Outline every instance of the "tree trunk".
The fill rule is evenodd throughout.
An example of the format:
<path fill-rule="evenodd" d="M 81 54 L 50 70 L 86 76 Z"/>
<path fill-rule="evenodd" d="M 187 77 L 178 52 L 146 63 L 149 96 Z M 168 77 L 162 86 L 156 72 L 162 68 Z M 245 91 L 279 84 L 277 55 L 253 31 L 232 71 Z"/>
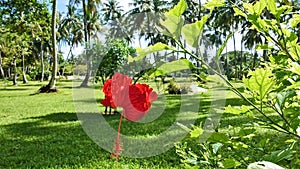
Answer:
<path fill-rule="evenodd" d="M 5 78 L 4 71 L 2 67 L 2 63 L 1 50 L 0 53 L 0 78 L 4 78 L 3 79 Z"/>
<path fill-rule="evenodd" d="M 263 58 L 265 63 L 269 61 L 268 54 L 268 50 L 265 50 L 264 48 L 263 53 Z M 268 42 L 266 38 L 265 39 L 263 45 L 268 45 Z"/>
<path fill-rule="evenodd" d="M 44 56 L 43 45 L 43 41 L 41 41 L 41 70 L 42 68 L 41 73 L 41 77 L 40 81 L 43 82 L 44 78 L 45 71 Z"/>
<path fill-rule="evenodd" d="M 55 0 L 53 0 L 52 18 L 52 26 L 51 30 L 52 34 L 52 48 L 53 46 L 52 52 L 53 60 L 52 69 L 51 78 L 48 84 L 48 85 L 41 87 L 39 91 L 42 93 L 49 92 L 55 92 L 57 91 L 56 87 L 56 83 L 57 65 L 57 54 L 56 37 L 56 30 L 55 32 L 56 24 L 56 15 L 57 1 Z"/>
<path fill-rule="evenodd" d="M 85 46 L 86 62 L 87 68 L 85 77 L 83 81 L 80 86 L 82 87 L 86 87 L 88 86 L 88 82 L 91 75 L 91 69 L 90 56 L 89 56 L 87 51 L 88 49 L 88 37 L 87 20 L 87 13 L 86 4 L 85 0 L 82 0 L 84 20 L 84 32 Z"/>
<path fill-rule="evenodd" d="M 13 81 L 13 85 L 17 86 L 18 85 L 17 78 L 17 71 L 16 62 L 16 58 L 14 55 L 13 60 L 13 74 L 14 72 Z"/>
<path fill-rule="evenodd" d="M 235 75 L 235 79 L 239 78 L 238 77 L 237 62 L 237 57 L 236 46 L 235 35 L 234 31 L 234 27 L 232 25 L 232 29 L 233 37 L 232 35 L 233 40 L 234 54 L 234 61 Z"/>
<path fill-rule="evenodd" d="M 229 60 L 228 51 L 227 44 L 225 48 L 226 48 L 226 74 L 228 79 L 229 79 L 230 81 L 231 77 L 229 73 Z"/>
<path fill-rule="evenodd" d="M 23 84 L 27 84 L 28 82 L 28 81 L 26 77 L 25 68 L 25 59 L 23 54 L 22 57 L 22 74 L 23 80 Z"/>
<path fill-rule="evenodd" d="M 256 50 L 254 50 L 253 63 L 252 70 L 255 70 L 257 58 L 258 55 Z"/>
<path fill-rule="evenodd" d="M 240 63 L 240 68 L 239 79 L 242 79 L 243 75 L 243 60 L 244 62 L 243 57 L 243 42 L 241 39 L 241 48 L 240 57 L 240 61 L 239 65 Z"/>
<path fill-rule="evenodd" d="M 57 66 L 57 54 L 56 37 L 56 30 L 55 32 L 56 26 L 56 10 L 57 0 L 53 0 L 53 4 L 52 19 L 52 45 L 53 49 L 52 51 L 53 61 L 53 65 L 52 70 L 51 77 L 50 81 L 48 85 L 50 89 L 56 88 L 56 82 Z"/>
<path fill-rule="evenodd" d="M 7 70 L 8 76 L 9 80 L 11 77 L 11 68 L 9 66 Z"/>

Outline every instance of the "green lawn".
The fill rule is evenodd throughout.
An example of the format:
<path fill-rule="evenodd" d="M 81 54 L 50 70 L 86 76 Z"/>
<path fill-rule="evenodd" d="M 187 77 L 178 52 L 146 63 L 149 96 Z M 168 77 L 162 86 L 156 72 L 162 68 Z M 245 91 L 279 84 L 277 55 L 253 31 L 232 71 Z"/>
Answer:
<path fill-rule="evenodd" d="M 107 168 L 182 168 L 179 157 L 173 148 L 162 154 L 156 156 L 144 158 L 135 158 L 121 157 L 118 163 L 113 159 L 110 159 L 110 152 L 106 151 L 96 144 L 84 131 L 75 110 L 76 101 L 79 99 L 73 101 L 72 90 L 72 82 L 58 82 L 59 93 L 35 94 L 41 85 L 39 82 L 31 82 L 27 85 L 11 86 L 0 82 L 0 143 L 1 147 L 0 152 L 0 168 Z M 147 138 L 158 134 L 165 131 L 176 122 L 179 108 L 181 104 L 181 100 L 179 96 L 167 96 L 153 104 L 167 105 L 162 114 L 159 118 L 148 123 L 134 123 L 124 120 L 122 126 L 122 134 L 135 137 Z M 192 104 L 200 101 L 199 113 L 194 120 L 183 116 L 181 120 L 182 123 L 196 120 L 195 126 L 205 121 L 212 100 L 210 94 L 202 94 L 201 96 L 189 98 Z M 254 120 L 247 115 L 239 116 L 223 115 L 220 125 L 219 131 L 227 131 L 234 134 L 234 131 L 228 129 L 228 125 L 236 127 L 236 130 L 244 124 Z M 96 104 L 103 96 L 100 87 L 96 85 L 96 90 L 89 88 L 96 94 L 96 100 L 79 100 L 82 104 L 87 103 Z M 105 119 L 111 127 L 117 129 L 119 119 L 119 115 L 105 115 Z M 244 103 L 227 90 L 226 104 L 237 105 Z M 258 140 L 263 136 L 274 137 L 274 133 L 260 129 L 256 137 L 253 138 L 251 145 L 255 145 Z M 253 151 L 243 150 L 239 155 L 246 156 L 250 156 L 260 155 Z M 100 115 L 100 113 L 91 112 L 82 115 Z M 104 109 L 99 103 L 98 106 L 99 112 Z M 277 141 L 279 139 L 271 140 L 270 144 Z M 237 152 L 232 152 L 227 155 L 231 155 Z M 282 136 L 276 133 L 276 137 Z M 177 134 L 177 130 L 172 134 Z M 224 97 L 219 100 L 226 99 Z"/>

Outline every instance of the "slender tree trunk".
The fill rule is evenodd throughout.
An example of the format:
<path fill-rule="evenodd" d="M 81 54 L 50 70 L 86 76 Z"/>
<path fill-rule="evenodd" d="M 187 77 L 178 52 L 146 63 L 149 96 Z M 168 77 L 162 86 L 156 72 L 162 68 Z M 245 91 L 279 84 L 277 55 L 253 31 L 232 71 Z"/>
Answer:
<path fill-rule="evenodd" d="M 11 68 L 9 66 L 7 70 L 8 76 L 8 78 L 11 78 Z"/>
<path fill-rule="evenodd" d="M 242 79 L 243 73 L 243 61 L 246 61 L 244 60 L 243 59 L 243 42 L 241 39 L 241 46 L 240 59 L 240 71 L 239 76 L 240 74 L 239 79 Z"/>
<path fill-rule="evenodd" d="M 229 62 L 228 49 L 226 44 L 226 74 L 228 79 L 230 80 L 231 78 L 229 72 Z"/>
<path fill-rule="evenodd" d="M 263 56 L 264 62 L 270 61 L 269 60 L 268 55 L 267 51 L 268 52 L 267 50 L 263 50 Z M 263 44 L 265 45 L 269 44 L 268 43 L 267 39 L 265 39 Z"/>
<path fill-rule="evenodd" d="M 23 84 L 27 84 L 28 82 L 28 81 L 26 77 L 25 68 L 25 59 L 23 54 L 22 57 L 22 74 L 23 80 Z"/>
<path fill-rule="evenodd" d="M 257 56 L 257 52 L 258 51 L 254 50 L 253 63 L 252 70 L 254 70 L 256 66 Z"/>
<path fill-rule="evenodd" d="M 1 50 L 0 53 L 0 78 L 4 78 L 3 79 L 5 78 L 4 71 L 2 67 L 2 63 Z"/>
<path fill-rule="evenodd" d="M 43 40 L 41 43 L 41 70 L 42 68 L 41 73 L 41 77 L 40 81 L 43 82 L 44 80 L 45 69 L 44 58 L 43 44 Z"/>
<path fill-rule="evenodd" d="M 49 85 L 44 86 L 40 88 L 40 92 L 44 93 L 45 92 L 55 92 L 57 91 L 56 87 L 56 83 L 57 65 L 57 54 L 56 37 L 56 30 L 55 32 L 56 26 L 56 14 L 57 4 L 57 0 L 53 0 L 52 18 L 52 25 L 51 29 L 52 37 L 52 48 L 53 46 L 52 53 L 53 58 L 52 69 L 51 78 L 48 84 Z"/>
<path fill-rule="evenodd" d="M 86 4 L 85 0 L 82 0 L 83 9 L 84 19 L 84 32 L 85 46 L 86 62 L 87 68 L 85 77 L 83 81 L 80 86 L 82 87 L 86 87 L 88 86 L 88 82 L 91 75 L 91 67 L 90 56 L 89 56 L 87 51 L 88 49 L 88 36 L 87 19 L 87 13 Z"/>
<path fill-rule="evenodd" d="M 14 72 L 13 81 L 13 85 L 17 86 L 18 85 L 17 78 L 17 71 L 16 62 L 16 58 L 14 55 L 13 60 L 13 74 Z"/>
<path fill-rule="evenodd" d="M 57 0 L 53 0 L 53 4 L 52 17 L 52 44 L 53 48 L 52 52 L 53 60 L 53 64 L 51 78 L 48 85 L 50 89 L 56 88 L 56 82 L 57 66 L 57 53 L 56 36 L 56 30 L 55 32 L 56 26 L 56 12 L 57 4 Z"/>
<path fill-rule="evenodd" d="M 232 24 L 232 29 L 233 37 L 232 35 L 233 41 L 233 43 L 234 47 L 233 45 L 234 49 L 234 61 L 235 75 L 236 80 L 238 77 L 237 62 L 237 56 L 236 47 L 236 43 L 234 29 L 233 25 Z"/>

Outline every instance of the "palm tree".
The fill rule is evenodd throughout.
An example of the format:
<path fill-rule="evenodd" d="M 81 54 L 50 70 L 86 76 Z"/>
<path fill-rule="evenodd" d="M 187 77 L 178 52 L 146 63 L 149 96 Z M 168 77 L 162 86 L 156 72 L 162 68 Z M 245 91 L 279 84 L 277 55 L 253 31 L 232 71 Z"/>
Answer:
<path fill-rule="evenodd" d="M 57 1 L 55 0 L 53 0 L 52 13 L 52 23 L 51 27 L 52 41 L 52 52 L 53 62 L 52 69 L 51 78 L 48 84 L 49 85 L 44 86 L 40 88 L 40 92 L 53 92 L 57 91 L 56 86 L 56 79 L 58 63 L 57 62 L 57 51 L 56 28 L 56 18 L 57 12 L 56 14 L 57 6 Z"/>
<path fill-rule="evenodd" d="M 104 3 L 103 4 L 102 13 L 103 11 L 103 18 L 104 24 L 106 24 L 110 22 L 110 21 L 114 21 L 122 17 L 124 11 L 120 5 L 120 3 L 118 1 L 114 0 L 108 0 L 108 2 Z"/>
<path fill-rule="evenodd" d="M 2 30 L 1 28 L 1 32 L 0 33 L 1 33 L 0 38 L 0 78 L 5 78 L 4 69 L 3 71 L 3 67 L 2 64 L 3 66 L 2 51 L 4 47 L 3 43 L 7 40 L 6 39 L 3 35 Z"/>
<path fill-rule="evenodd" d="M 131 3 L 128 4 L 133 7 L 130 11 L 126 13 L 127 19 L 126 19 L 129 23 L 129 27 L 130 31 L 129 31 L 132 35 L 137 31 L 139 35 L 139 39 L 140 41 L 143 36 L 146 40 L 150 40 L 149 45 L 153 45 L 155 43 L 159 41 L 165 41 L 165 36 L 164 36 L 158 31 L 156 27 L 159 25 L 159 19 L 162 15 L 168 8 L 168 4 L 167 1 L 163 0 L 135 0 Z M 161 39 L 158 38 L 161 37 Z"/>
<path fill-rule="evenodd" d="M 87 69 L 85 77 L 83 81 L 80 86 L 82 87 L 86 87 L 88 84 L 89 79 L 91 75 L 91 68 L 92 68 L 90 56 L 87 54 L 87 50 L 89 50 L 90 39 L 93 31 L 99 31 L 97 30 L 92 30 L 90 29 L 99 28 L 95 25 L 97 25 L 96 20 L 97 22 L 99 18 L 98 11 L 98 6 L 101 2 L 101 0 L 70 0 L 70 4 L 79 4 L 80 2 L 82 3 L 83 17 L 83 22 L 84 38 L 86 57 L 86 61 Z"/>
<path fill-rule="evenodd" d="M 261 44 L 263 41 L 262 37 L 264 36 L 256 30 L 254 29 L 243 29 L 242 33 L 243 35 L 242 39 L 244 42 L 245 47 L 250 50 L 253 50 L 256 45 L 257 44 Z M 257 63 L 256 63 L 258 59 L 257 60 L 258 54 L 256 50 L 254 50 L 253 58 L 252 69 L 254 69 L 256 67 Z M 248 23 L 247 23 L 245 24 L 250 24 Z M 247 26 L 244 27 L 247 28 Z"/>
<path fill-rule="evenodd" d="M 110 38 L 112 37 L 116 39 L 124 39 L 128 42 L 131 42 L 132 38 L 132 36 L 130 32 L 127 28 L 128 28 L 128 26 L 126 22 L 126 18 L 124 16 L 123 12 L 124 12 L 123 8 L 118 1 L 114 0 L 109 0 L 108 2 L 104 3 L 101 12 L 103 13 L 102 18 L 103 23 L 109 28 L 108 33 Z"/>
<path fill-rule="evenodd" d="M 232 34 L 233 45 L 234 51 L 234 56 L 235 60 L 234 67 L 236 78 L 238 78 L 238 68 L 236 48 L 236 39 L 235 35 L 237 28 L 245 22 L 244 18 L 243 18 L 240 16 L 236 16 L 234 15 L 234 11 L 232 6 L 233 4 L 237 4 L 238 0 L 227 0 L 225 1 L 226 5 L 222 7 L 220 7 L 213 12 L 212 15 L 211 24 L 214 24 L 214 27 L 217 27 L 221 31 L 224 38 L 226 37 L 230 34 Z"/>
<path fill-rule="evenodd" d="M 74 47 L 79 45 L 83 43 L 84 41 L 84 33 L 82 28 L 83 26 L 80 16 L 77 12 L 77 10 L 75 6 L 70 4 L 68 5 L 67 6 L 67 15 L 61 19 L 58 30 L 60 32 L 60 36 L 58 39 L 59 43 L 66 43 L 69 47 L 69 52 L 68 52 L 66 60 L 69 60 L 70 55 L 71 56 L 71 60 L 74 60 L 73 56 L 74 56 L 72 51 Z M 63 73 L 65 69 L 65 67 L 67 62 L 64 62 L 63 67 Z"/>

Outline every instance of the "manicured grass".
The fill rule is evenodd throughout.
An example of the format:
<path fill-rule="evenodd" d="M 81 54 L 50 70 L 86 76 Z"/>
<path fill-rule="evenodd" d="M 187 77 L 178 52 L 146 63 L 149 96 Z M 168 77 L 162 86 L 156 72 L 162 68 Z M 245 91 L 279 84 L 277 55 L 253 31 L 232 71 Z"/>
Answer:
<path fill-rule="evenodd" d="M 182 168 L 179 157 L 173 148 L 162 154 L 156 156 L 144 158 L 135 158 L 121 157 L 118 163 L 113 159 L 110 158 L 110 153 L 106 151 L 96 144 L 87 134 L 83 129 L 80 121 L 77 115 L 74 104 L 79 104 L 73 101 L 72 90 L 72 82 L 66 82 L 58 82 L 59 93 L 35 94 L 41 85 L 39 82 L 31 82 L 27 85 L 12 86 L 0 82 L 0 143 L 1 147 L 0 152 L 0 168 L 117 168 L 115 169 L 124 168 Z M 155 136 L 165 131 L 176 122 L 178 111 L 181 105 L 181 98 L 177 95 L 171 95 L 154 102 L 153 112 L 158 111 L 160 107 L 165 107 L 163 112 L 159 118 L 148 123 L 133 123 L 123 119 L 122 134 L 129 136 L 144 138 Z M 191 103 L 195 103 L 200 102 L 199 113 L 195 112 L 197 119 L 188 119 L 188 116 L 180 117 L 182 123 L 196 120 L 195 126 L 205 121 L 212 103 L 211 93 L 203 94 L 198 97 L 187 97 Z M 224 114 L 221 121 L 219 131 L 229 131 L 228 125 L 235 127 L 237 131 L 243 125 L 250 122 L 254 119 L 247 115 L 239 116 L 228 115 Z M 240 105 L 244 102 L 228 91 L 226 91 L 227 95 L 219 98 L 221 101 L 227 98 L 226 104 L 236 105 Z M 112 128 L 116 129 L 119 121 L 119 114 L 103 116 Z M 250 141 L 254 145 L 258 142 L 262 135 L 268 134 L 269 137 L 274 137 L 274 133 L 259 128 L 258 135 Z M 91 103 L 99 102 L 103 95 L 100 91 L 100 86 L 96 85 L 95 89 L 96 100 L 87 100 L 81 99 L 83 103 L 93 102 Z M 256 152 L 244 150 L 241 155 L 248 156 L 255 155 Z M 92 112 L 84 115 L 99 115 L 101 114 Z M 98 103 L 99 112 L 105 109 Z M 176 135 L 179 130 L 175 130 L 172 134 Z M 162 147 L 166 145 L 158 145 L 158 148 Z M 111 142 L 112 147 L 115 143 Z"/>
<path fill-rule="evenodd" d="M 41 85 L 36 82 L 30 82 L 28 85 L 10 86 L 9 85 L 1 86 L 0 91 L 0 142 L 1 146 L 0 153 L 0 168 L 180 168 L 179 163 L 180 161 L 176 154 L 174 148 L 165 153 L 157 156 L 140 159 L 121 157 L 119 163 L 115 163 L 115 159 L 110 159 L 110 153 L 102 149 L 87 136 L 82 127 L 77 117 L 74 107 L 72 95 L 72 82 L 58 82 L 59 93 L 35 94 Z M 171 110 L 164 113 L 162 118 L 154 124 L 145 123 L 142 128 L 136 129 L 140 125 L 124 120 L 121 132 L 130 135 L 154 134 L 165 130 L 174 120 L 175 117 Z M 113 128 L 117 128 L 119 115 L 109 115 L 104 116 Z M 100 90 L 100 86 L 97 86 L 96 94 L 98 92 L 97 103 L 103 96 Z M 99 109 L 103 111 L 103 108 L 99 105 Z"/>

